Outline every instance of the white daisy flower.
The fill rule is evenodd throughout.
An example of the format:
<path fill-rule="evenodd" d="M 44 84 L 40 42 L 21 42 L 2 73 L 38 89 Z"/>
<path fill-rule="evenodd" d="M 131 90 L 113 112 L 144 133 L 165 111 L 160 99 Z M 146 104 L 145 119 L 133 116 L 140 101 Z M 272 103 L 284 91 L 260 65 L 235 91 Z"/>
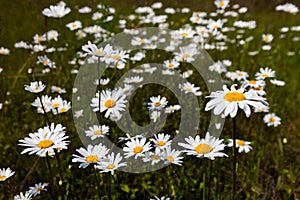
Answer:
<path fill-rule="evenodd" d="M 0 47 L 0 55 L 9 55 L 10 51 L 8 48 Z"/>
<path fill-rule="evenodd" d="M 139 138 L 143 138 L 144 136 L 141 134 L 137 134 L 139 135 L 132 136 L 128 133 L 126 133 L 126 137 L 120 137 L 118 138 L 119 142 L 126 141 L 128 141 Z"/>
<path fill-rule="evenodd" d="M 31 199 L 31 195 L 27 190 L 24 195 L 22 191 L 19 195 L 14 196 L 14 200 L 31 200 L 32 198 Z"/>
<path fill-rule="evenodd" d="M 167 107 L 166 106 L 165 113 L 174 113 L 176 111 L 181 109 L 181 106 L 179 105 L 171 105 Z"/>
<path fill-rule="evenodd" d="M 102 160 L 97 163 L 96 168 L 100 169 L 100 173 L 111 172 L 112 176 L 113 175 L 115 170 L 119 168 L 127 165 L 127 163 L 125 162 L 121 162 L 123 158 L 119 152 L 115 157 L 114 152 L 113 152 L 107 156 L 107 159 Z"/>
<path fill-rule="evenodd" d="M 262 40 L 267 43 L 271 43 L 273 41 L 274 37 L 272 34 L 263 34 L 262 36 Z"/>
<path fill-rule="evenodd" d="M 254 110 L 255 113 L 268 112 L 269 112 L 269 106 L 265 106 L 265 105 L 262 107 L 255 107 Z"/>
<path fill-rule="evenodd" d="M 53 86 L 55 85 L 51 86 L 51 92 L 54 93 L 55 93 L 55 92 L 60 94 L 65 93 L 66 93 L 66 89 L 62 88 L 58 86 Z"/>
<path fill-rule="evenodd" d="M 128 157 L 134 156 L 136 160 L 139 157 L 144 157 L 145 152 L 147 152 L 152 148 L 150 142 L 147 142 L 146 144 L 146 138 L 142 137 L 144 138 L 139 139 L 137 138 L 132 140 L 125 143 L 126 147 L 123 148 L 124 154 L 126 155 L 125 158 L 130 158 Z"/>
<path fill-rule="evenodd" d="M 49 8 L 45 8 L 42 12 L 42 14 L 48 17 L 59 18 L 61 18 L 68 14 L 71 10 L 69 7 L 65 7 L 65 4 L 58 4 L 56 5 L 50 5 L 50 7 Z"/>
<path fill-rule="evenodd" d="M 270 80 L 270 81 L 273 85 L 280 86 L 284 86 L 285 84 L 285 82 L 280 80 L 274 79 Z"/>
<path fill-rule="evenodd" d="M 143 162 L 150 162 L 151 160 L 151 165 L 157 164 L 158 163 L 163 159 L 162 156 L 162 150 L 159 148 L 155 148 L 155 151 L 153 152 L 150 151 L 146 152 L 144 157 L 143 158 Z"/>
<path fill-rule="evenodd" d="M 111 114 L 114 115 L 120 115 L 120 112 L 125 110 L 127 100 L 125 100 L 126 96 L 124 95 L 123 94 L 123 90 L 120 88 L 112 90 L 105 90 L 101 92 L 100 111 L 100 112 L 105 112 L 105 117 L 108 118 Z M 92 98 L 91 108 L 92 107 L 94 107 L 93 111 L 98 113 L 99 109 L 99 92 L 97 92 L 95 98 Z"/>
<path fill-rule="evenodd" d="M 29 194 L 33 196 L 34 197 L 40 194 L 42 190 L 43 191 L 47 191 L 46 187 L 48 186 L 48 183 L 36 183 L 38 184 L 34 184 L 36 185 L 34 186 L 29 187 Z"/>
<path fill-rule="evenodd" d="M 73 21 L 75 22 L 71 22 L 67 24 L 66 23 L 66 27 L 68 27 L 71 31 L 75 31 L 74 30 L 82 28 L 82 24 L 81 21 L 77 20 Z"/>
<path fill-rule="evenodd" d="M 85 131 L 86 135 L 86 136 L 91 137 L 92 140 L 97 139 L 95 138 L 105 137 L 103 136 L 108 135 L 109 129 L 109 127 L 105 125 L 100 126 L 96 125 L 91 126 L 93 127 L 89 127 L 89 130 Z"/>
<path fill-rule="evenodd" d="M 260 68 L 260 72 L 258 72 L 254 75 L 256 76 L 258 80 L 263 80 L 267 78 L 271 78 L 275 77 L 275 71 L 271 70 L 273 69 L 267 68 Z"/>
<path fill-rule="evenodd" d="M 4 181 L 9 178 L 15 174 L 16 173 L 9 168 L 5 169 L 5 168 L 2 169 L 0 169 L 0 181 Z"/>
<path fill-rule="evenodd" d="M 160 95 L 156 96 L 158 97 L 150 97 L 151 102 L 148 103 L 149 107 L 147 107 L 151 110 L 160 110 L 166 106 L 168 102 L 166 98 L 167 97 L 162 97 L 162 99 Z"/>
<path fill-rule="evenodd" d="M 79 168 L 85 168 L 89 166 L 91 164 L 95 164 L 100 161 L 104 159 L 106 155 L 109 151 L 105 146 L 100 143 L 100 144 L 94 146 L 92 145 L 88 145 L 87 149 L 86 149 L 82 147 L 75 150 L 81 155 L 73 154 L 74 159 L 73 157 L 72 162 L 80 162 Z"/>
<path fill-rule="evenodd" d="M 153 142 L 155 147 L 157 147 L 161 149 L 164 149 L 171 145 L 172 141 L 171 139 L 170 141 L 171 136 L 167 134 L 161 133 L 159 133 L 154 135 L 154 138 L 152 138 L 149 140 Z"/>
<path fill-rule="evenodd" d="M 151 111 L 150 112 L 150 118 L 155 124 L 161 115 L 161 111 L 155 110 Z"/>
<path fill-rule="evenodd" d="M 275 115 L 275 113 L 270 113 L 266 115 L 265 115 L 263 119 L 264 121 L 267 125 L 268 126 L 272 126 L 276 127 L 281 124 L 281 118 Z"/>
<path fill-rule="evenodd" d="M 124 80 L 124 83 L 140 83 L 144 80 L 143 77 L 138 76 L 135 76 L 131 77 L 128 78 L 127 76 Z"/>
<path fill-rule="evenodd" d="M 170 164 L 168 163 L 175 164 L 181 166 L 183 157 L 179 155 L 183 152 L 173 149 L 173 151 L 169 145 L 167 148 L 163 150 L 162 156 L 165 161 L 165 164 Z"/>
<path fill-rule="evenodd" d="M 184 91 L 185 94 L 191 93 L 195 95 L 196 96 L 201 96 L 202 94 L 202 92 L 198 90 L 200 90 L 200 87 L 195 87 L 195 85 L 189 82 L 184 83 L 183 85 L 179 84 L 179 90 L 180 88 L 183 92 Z"/>
<path fill-rule="evenodd" d="M 208 110 L 214 109 L 214 113 L 215 115 L 219 115 L 223 113 L 226 116 L 230 115 L 231 118 L 234 118 L 237 114 L 238 108 L 242 109 L 245 113 L 248 118 L 251 114 L 251 111 L 250 106 L 254 107 L 264 107 L 262 106 L 267 105 L 269 104 L 265 101 L 266 99 L 258 95 L 257 94 L 254 90 L 249 90 L 251 91 L 244 92 L 244 88 L 241 88 L 237 90 L 235 88 L 236 84 L 235 84 L 233 85 L 232 85 L 230 91 L 225 84 L 223 87 L 223 91 L 218 91 L 210 93 L 212 94 L 207 98 L 214 98 L 211 100 L 206 104 L 205 111 L 210 111 Z"/>
<path fill-rule="evenodd" d="M 249 87 L 254 88 L 265 87 L 265 81 L 263 80 L 244 80 L 242 86 L 242 87 L 246 88 Z"/>
<path fill-rule="evenodd" d="M 35 101 L 31 103 L 32 106 L 37 107 L 37 112 L 40 113 L 44 114 L 44 111 L 45 109 L 45 112 L 47 112 L 51 111 L 52 107 L 52 101 L 51 97 L 47 95 L 43 95 L 40 101 L 40 97 L 38 97 L 34 100 Z M 42 106 L 43 103 L 43 107 Z M 44 107 L 44 109 L 42 108 Z"/>
<path fill-rule="evenodd" d="M 28 153 L 30 154 L 28 155 L 34 154 L 34 153 L 42 157 L 44 157 L 48 152 L 48 155 L 52 155 L 54 154 L 54 150 L 58 150 L 59 151 L 63 149 L 67 149 L 67 146 L 69 142 L 65 140 L 69 137 L 65 135 L 64 126 L 63 128 L 61 124 L 55 125 L 53 122 L 50 127 L 47 126 L 38 130 L 38 132 L 32 133 L 29 134 L 29 137 L 25 137 L 25 138 L 18 141 L 21 142 L 17 145 L 28 147 L 22 151 L 21 154 Z"/>
<path fill-rule="evenodd" d="M 30 92 L 33 93 L 39 93 L 43 91 L 45 89 L 46 85 L 45 85 L 40 81 L 34 81 L 36 82 L 31 82 L 30 85 L 23 85 L 25 86 L 25 90 Z"/>
<path fill-rule="evenodd" d="M 238 139 L 236 139 L 236 148 L 238 148 L 238 152 L 240 153 L 243 152 L 247 153 L 251 151 L 252 149 L 251 145 L 250 147 L 251 142 Z M 227 145 L 228 147 L 232 147 L 233 145 L 233 139 L 229 139 L 229 143 Z"/>
<path fill-rule="evenodd" d="M 183 152 L 186 152 L 188 156 L 189 155 L 194 155 L 200 158 L 206 157 L 214 161 L 215 157 L 219 157 L 228 156 L 224 153 L 220 152 L 220 151 L 224 150 L 225 144 L 222 144 L 223 140 L 224 139 L 219 139 L 212 136 L 211 137 L 209 133 L 206 133 L 206 137 L 201 139 L 199 135 L 196 136 L 194 140 L 190 135 L 189 138 L 185 138 L 186 143 L 178 143 L 178 145 L 183 147 L 187 150 L 183 150 Z"/>
<path fill-rule="evenodd" d="M 174 69 L 179 67 L 180 63 L 173 59 L 174 60 L 168 60 L 164 61 L 164 65 L 163 66 L 168 69 Z"/>

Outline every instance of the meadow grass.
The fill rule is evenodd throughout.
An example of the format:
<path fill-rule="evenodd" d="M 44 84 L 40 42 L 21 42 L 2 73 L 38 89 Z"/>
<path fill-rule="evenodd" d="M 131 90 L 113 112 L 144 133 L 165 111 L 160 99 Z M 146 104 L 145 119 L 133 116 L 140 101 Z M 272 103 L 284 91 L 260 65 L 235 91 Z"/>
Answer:
<path fill-rule="evenodd" d="M 239 16 L 241 20 L 256 20 L 258 26 L 253 30 L 246 30 L 245 35 L 254 37 L 252 42 L 243 46 L 228 44 L 229 49 L 225 51 L 208 50 L 214 61 L 228 59 L 232 61 L 231 72 L 238 69 L 248 72 L 251 77 L 262 67 L 269 67 L 276 71 L 276 78 L 286 81 L 286 87 L 277 87 L 268 83 L 267 88 L 267 99 L 271 106 L 271 110 L 281 117 L 283 123 L 278 127 L 267 127 L 262 120 L 263 113 L 253 116 L 249 120 L 241 112 L 237 118 L 237 133 L 240 138 L 252 142 L 253 150 L 249 153 L 238 154 L 237 199 L 300 199 L 300 165 L 299 148 L 300 140 L 299 133 L 300 121 L 298 120 L 300 99 L 299 89 L 300 67 L 300 48 L 299 41 L 292 41 L 292 37 L 300 37 L 299 32 L 287 32 L 285 39 L 280 39 L 280 28 L 299 25 L 299 14 L 295 15 L 275 12 L 276 1 L 269 2 L 249 1 L 242 2 L 234 1 L 250 8 L 246 15 Z M 17 173 L 6 182 L 0 182 L 0 199 L 8 199 L 38 182 L 49 182 L 49 174 L 45 159 L 27 155 L 19 154 L 24 148 L 17 145 L 18 140 L 25 137 L 39 128 L 45 126 L 43 115 L 37 114 L 30 104 L 35 99 L 34 95 L 24 91 L 24 85 L 31 81 L 27 73 L 28 68 L 35 67 L 37 71 L 41 70 L 42 66 L 36 66 L 36 56 L 30 56 L 29 51 L 13 48 L 14 43 L 21 40 L 32 41 L 33 34 L 46 32 L 45 18 L 40 11 L 54 3 L 37 1 L 0 1 L 0 46 L 8 47 L 12 52 L 7 56 L 0 55 L 0 66 L 3 70 L 0 75 L 0 103 L 7 101 L 0 113 L 0 145 L 1 153 L 0 168 L 9 167 Z M 232 150 L 227 147 L 225 151 L 230 157 L 219 158 L 212 162 L 208 160 L 186 157 L 181 167 L 175 165 L 169 166 L 158 171 L 140 174 L 133 174 L 116 171 L 114 175 L 104 173 L 97 175 L 99 179 L 99 186 L 95 182 L 93 168 L 79 169 L 77 164 L 72 163 L 72 154 L 82 145 L 75 128 L 71 112 L 60 115 L 49 115 L 51 122 L 60 123 L 66 127 L 71 142 L 67 150 L 60 153 L 61 164 L 59 170 L 54 158 L 51 164 L 55 175 L 54 179 L 57 190 L 57 199 L 99 199 L 97 188 L 103 199 L 148 199 L 155 196 L 168 196 L 174 199 L 230 199 L 232 186 L 231 171 Z M 65 28 L 65 24 L 76 19 L 80 20 L 85 25 L 90 25 L 90 19 L 75 11 L 75 7 L 87 5 L 95 9 L 99 2 L 93 1 L 65 1 L 72 10 L 70 14 L 61 19 L 48 19 L 48 30 L 54 28 L 60 31 L 58 46 L 68 45 L 68 51 L 60 53 L 56 53 L 51 57 L 57 64 L 57 68 L 48 74 L 36 73 L 35 80 L 41 80 L 48 86 L 44 93 L 50 94 L 50 85 L 59 85 L 69 92 L 61 96 L 65 99 L 72 100 L 72 89 L 76 75 L 69 73 L 71 69 L 80 67 L 67 64 L 84 43 L 78 42 L 74 33 Z M 142 4 L 142 1 L 108 1 L 107 4 L 117 9 L 115 18 L 130 14 L 134 8 Z M 174 3 L 164 2 L 164 6 L 183 7 L 189 7 L 193 10 L 213 10 L 213 2 L 209 4 L 203 1 L 194 1 L 184 2 L 174 1 Z M 132 106 L 131 114 L 138 124 L 146 124 L 150 121 L 143 118 L 148 108 L 140 106 L 136 108 Z M 163 130 L 173 132 L 179 128 L 180 111 L 169 118 Z M 272 42 L 272 51 L 261 51 L 262 42 L 261 37 L 263 33 L 272 33 L 276 39 Z M 145 91 L 138 91 L 131 103 L 140 102 L 148 102 L 154 89 L 145 87 Z M 187 15 L 178 14 L 172 17 L 173 23 L 170 29 L 178 29 L 188 20 Z M 226 139 L 231 138 L 231 119 L 227 118 L 221 137 Z M 117 21 L 113 21 L 112 25 L 100 24 L 111 32 L 118 32 Z M 51 199 L 51 195 L 46 192 L 35 199 Z M 172 94 L 157 85 L 156 91 L 162 91 L 172 99 Z M 209 171 L 212 164 L 212 172 L 209 193 L 208 188 Z M 210 116 L 202 110 L 203 122 Z M 120 131 L 117 127 L 111 131 L 111 135 L 116 134 Z M 258 54 L 250 57 L 248 53 L 259 50 Z M 235 33 L 228 33 L 228 37 L 235 37 Z M 293 56 L 286 55 L 289 52 L 295 52 Z M 116 80 L 122 73 L 116 72 Z M 203 126 L 200 131 L 204 132 L 207 127 Z M 204 95 L 208 95 L 208 91 L 203 91 Z M 85 41 L 93 39 L 88 37 Z M 204 84 L 200 88 L 206 88 Z M 177 104 L 176 99 L 172 103 Z M 115 126 L 110 122 L 111 127 Z"/>

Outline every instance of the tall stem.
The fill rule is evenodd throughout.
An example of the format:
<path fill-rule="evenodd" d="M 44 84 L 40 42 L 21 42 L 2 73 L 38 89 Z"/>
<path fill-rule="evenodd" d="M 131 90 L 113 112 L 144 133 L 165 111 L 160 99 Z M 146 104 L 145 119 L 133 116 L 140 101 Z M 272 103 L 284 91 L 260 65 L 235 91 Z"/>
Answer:
<path fill-rule="evenodd" d="M 100 123 L 99 123 L 101 127 L 102 125 L 102 118 L 100 109 L 101 107 L 101 81 L 100 66 L 100 57 L 98 57 L 97 69 L 98 75 L 98 81 L 99 97 L 99 105 L 98 103 L 99 109 Z M 102 130 L 102 127 L 101 128 Z"/>
<path fill-rule="evenodd" d="M 50 179 L 49 183 L 50 181 L 51 190 L 51 194 L 53 199 L 55 199 L 55 192 L 54 181 L 53 181 L 54 179 L 52 170 L 49 159 L 49 154 L 47 151 L 46 155 L 46 159 L 48 168 L 50 175 Z"/>
<path fill-rule="evenodd" d="M 211 159 L 209 162 L 209 172 L 208 187 L 208 199 L 210 199 L 211 184 L 212 174 L 213 162 Z"/>
<path fill-rule="evenodd" d="M 237 155 L 236 148 L 236 117 L 234 117 L 233 120 L 233 184 L 232 195 L 232 199 L 235 200 L 236 198 L 236 153 Z"/>
<path fill-rule="evenodd" d="M 100 173 L 98 172 L 97 171 L 96 169 L 93 165 L 94 171 L 94 175 L 97 186 L 97 190 L 99 199 L 101 199 L 100 186 L 99 178 L 98 177 L 97 173 Z"/>

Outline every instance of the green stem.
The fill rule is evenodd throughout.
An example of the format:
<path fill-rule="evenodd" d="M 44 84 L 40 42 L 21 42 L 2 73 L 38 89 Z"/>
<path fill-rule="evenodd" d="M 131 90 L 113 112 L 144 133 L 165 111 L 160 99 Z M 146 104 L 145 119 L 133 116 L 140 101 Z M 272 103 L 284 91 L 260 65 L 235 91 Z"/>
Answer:
<path fill-rule="evenodd" d="M 53 199 L 57 199 L 55 197 L 55 190 L 54 181 L 53 181 L 54 179 L 52 169 L 50 164 L 48 152 L 46 154 L 46 160 L 48 168 L 50 175 L 50 182 L 49 180 L 51 189 L 51 195 Z"/>
<path fill-rule="evenodd" d="M 101 199 L 100 186 L 99 178 L 98 177 L 97 173 L 98 173 L 95 167 L 93 165 L 94 171 L 94 173 L 95 181 L 97 185 L 98 198 Z"/>
<path fill-rule="evenodd" d="M 236 153 L 237 155 L 236 148 L 236 117 L 234 117 L 233 120 L 233 182 L 232 195 L 232 199 L 235 200 L 236 198 Z"/>

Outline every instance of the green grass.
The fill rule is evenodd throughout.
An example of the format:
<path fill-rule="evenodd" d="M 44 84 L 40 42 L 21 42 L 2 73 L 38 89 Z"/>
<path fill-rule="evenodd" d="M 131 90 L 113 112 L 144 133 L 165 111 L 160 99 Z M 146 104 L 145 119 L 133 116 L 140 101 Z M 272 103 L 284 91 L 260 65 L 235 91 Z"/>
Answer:
<path fill-rule="evenodd" d="M 229 50 L 221 52 L 208 51 L 214 60 L 230 59 L 234 65 L 228 69 L 232 71 L 239 69 L 249 72 L 250 77 L 254 77 L 255 72 L 261 67 L 270 67 L 276 71 L 276 78 L 286 82 L 286 86 L 280 87 L 267 84 L 267 99 L 271 106 L 270 110 L 282 118 L 282 124 L 276 128 L 269 128 L 262 121 L 263 114 L 258 114 L 248 119 L 242 114 L 238 115 L 238 136 L 242 139 L 252 141 L 253 150 L 249 153 L 238 154 L 237 180 L 238 192 L 238 199 L 300 199 L 300 165 L 299 146 L 300 140 L 299 133 L 300 121 L 298 121 L 300 100 L 299 86 L 300 70 L 300 43 L 291 41 L 294 36 L 300 37 L 300 32 L 289 32 L 284 40 L 279 38 L 279 31 L 281 27 L 299 25 L 300 15 L 291 15 L 274 11 L 275 7 L 280 1 L 251 1 L 239 2 L 249 8 L 248 13 L 238 18 L 242 20 L 256 20 L 257 28 L 253 30 L 247 30 L 245 35 L 255 37 L 251 43 L 242 47 L 238 47 L 234 44 L 228 44 Z M 37 161 L 37 156 L 19 155 L 23 148 L 17 145 L 18 140 L 46 125 L 43 116 L 37 113 L 30 103 L 35 99 L 34 95 L 24 91 L 24 85 L 29 83 L 31 78 L 27 76 L 28 68 L 35 66 L 38 71 L 42 66 L 36 66 L 36 55 L 30 56 L 26 50 L 13 48 L 14 43 L 21 40 L 31 42 L 34 34 L 41 34 L 45 32 L 45 19 L 41 13 L 42 9 L 54 3 L 50 2 L 10 0 L 12 1 L 0 1 L 0 46 L 8 47 L 11 51 L 9 56 L 0 56 L 0 67 L 4 69 L 0 76 L 0 103 L 7 101 L 0 113 L 0 168 L 9 167 L 15 171 L 15 175 L 6 181 L 0 183 L 0 199 L 10 198 L 38 182 L 49 182 L 49 175 L 45 159 L 41 158 Z M 208 185 L 210 161 L 186 156 L 182 166 L 169 166 L 158 171 L 141 174 L 131 174 L 117 171 L 113 177 L 109 174 L 99 174 L 101 196 L 105 199 L 148 199 L 155 196 L 168 196 L 174 199 L 204 199 L 208 192 Z M 63 124 L 66 128 L 71 141 L 68 150 L 60 153 L 62 177 L 63 181 L 59 185 L 58 167 L 55 160 L 50 160 L 54 171 L 57 190 L 57 195 L 62 199 L 98 199 L 97 189 L 92 168 L 84 169 L 79 169 L 77 164 L 71 163 L 72 155 L 82 145 L 74 125 L 71 111 L 65 114 L 55 116 L 50 114 L 50 121 Z M 50 95 L 50 85 L 57 85 L 67 89 L 68 93 L 62 95 L 64 99 L 72 100 L 72 88 L 76 75 L 68 74 L 70 70 L 80 66 L 72 66 L 67 63 L 89 38 L 77 42 L 74 33 L 65 28 L 65 24 L 76 19 L 82 20 L 84 26 L 91 25 L 90 14 L 86 17 L 76 12 L 74 7 L 88 5 L 95 11 L 97 3 L 93 1 L 65 1 L 73 12 L 60 20 L 48 19 L 49 29 L 56 28 L 60 34 L 58 43 L 52 45 L 63 46 L 68 43 L 68 52 L 54 53 L 50 56 L 57 64 L 57 68 L 47 75 L 37 74 L 35 78 L 44 82 L 47 86 L 46 91 L 42 93 Z M 230 199 L 232 186 L 231 169 L 232 151 L 227 147 L 225 151 L 230 157 L 216 159 L 213 163 L 213 169 L 210 196 L 206 199 Z M 191 0 L 182 2 L 178 1 L 165 3 L 165 7 L 189 7 L 193 10 L 200 10 L 209 11 L 213 10 L 212 2 Z M 116 18 L 132 13 L 134 8 L 142 3 L 138 1 L 108 1 L 108 5 L 116 8 Z M 262 44 L 261 35 L 266 32 L 275 35 L 272 51 L 261 51 L 257 56 L 249 56 L 248 52 L 260 50 Z M 174 132 L 179 127 L 180 112 L 169 118 L 164 131 Z M 147 110 L 140 104 L 138 108 L 132 108 L 133 117 L 141 124 L 149 122 L 143 118 Z M 189 20 L 186 15 L 176 15 L 171 17 L 174 22 L 171 28 L 176 29 Z M 152 88 L 148 88 L 147 92 L 140 91 L 134 98 L 147 103 Z M 221 138 L 231 138 L 231 121 L 228 117 Z M 111 31 L 119 32 L 115 21 L 110 25 L 101 24 Z M 51 199 L 50 193 L 44 193 L 36 199 Z M 121 130 L 114 128 L 110 135 L 116 134 Z M 295 51 L 295 56 L 287 56 L 288 51 Z M 207 120 L 208 114 L 203 112 L 203 120 Z M 228 33 L 229 37 L 235 37 L 235 33 Z M 283 138 L 287 138 L 287 144 L 282 143 Z M 122 74 L 118 72 L 115 79 Z M 173 95 L 164 90 L 165 94 Z M 200 87 L 206 89 L 205 85 Z"/>

